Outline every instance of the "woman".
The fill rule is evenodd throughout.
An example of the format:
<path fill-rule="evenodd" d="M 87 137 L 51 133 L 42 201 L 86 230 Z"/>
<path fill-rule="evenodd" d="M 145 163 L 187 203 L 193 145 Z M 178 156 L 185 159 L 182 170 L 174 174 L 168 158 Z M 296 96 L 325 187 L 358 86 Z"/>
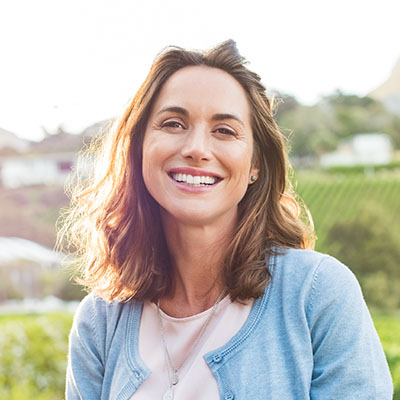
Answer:
<path fill-rule="evenodd" d="M 292 195 L 287 177 L 287 161 L 282 137 L 273 119 L 272 108 L 258 75 L 248 70 L 233 41 L 227 41 L 207 53 L 192 52 L 170 47 L 156 59 L 146 80 L 114 129 L 104 138 L 95 176 L 75 197 L 67 228 L 81 264 L 85 266 L 82 282 L 93 291 L 82 302 L 76 314 L 71 334 L 67 381 L 67 399 L 391 399 L 392 384 L 384 354 L 357 282 L 349 270 L 333 258 L 308 250 L 313 245 L 310 230 L 299 218 L 299 206 Z"/>

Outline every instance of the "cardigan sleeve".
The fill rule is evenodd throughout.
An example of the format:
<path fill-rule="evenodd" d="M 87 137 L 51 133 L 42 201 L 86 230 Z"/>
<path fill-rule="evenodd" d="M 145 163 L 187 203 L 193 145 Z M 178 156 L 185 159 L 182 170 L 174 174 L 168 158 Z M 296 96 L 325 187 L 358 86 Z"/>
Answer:
<path fill-rule="evenodd" d="M 91 294 L 86 297 L 80 304 L 74 317 L 74 320 L 69 339 L 69 348 L 67 372 L 66 385 L 66 399 L 69 400 L 81 399 L 88 400 L 101 398 L 104 370 L 103 360 L 104 358 L 104 353 L 101 349 L 99 337 L 99 329 L 101 326 L 96 319 L 96 298 Z"/>
<path fill-rule="evenodd" d="M 308 307 L 308 321 L 311 333 L 314 362 L 310 393 L 310 399 L 315 400 L 344 399 L 374 399 L 387 400 L 392 399 L 393 387 L 388 365 L 378 336 L 366 305 L 359 285 L 353 273 L 345 266 L 332 257 L 325 257 L 316 270 L 310 291 Z"/>

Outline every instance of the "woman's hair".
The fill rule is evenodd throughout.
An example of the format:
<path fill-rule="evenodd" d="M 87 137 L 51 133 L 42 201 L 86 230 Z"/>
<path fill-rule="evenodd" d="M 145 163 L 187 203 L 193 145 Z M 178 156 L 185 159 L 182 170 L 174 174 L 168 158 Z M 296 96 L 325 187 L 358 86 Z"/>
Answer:
<path fill-rule="evenodd" d="M 284 140 L 273 118 L 273 108 L 258 75 L 247 68 L 245 59 L 240 55 L 234 41 L 229 40 L 206 52 L 189 51 L 176 47 L 168 47 L 156 58 L 146 79 L 120 119 L 116 121 L 111 129 L 91 145 L 81 158 L 95 164 L 94 172 L 82 182 L 75 182 L 71 195 L 71 206 L 65 215 L 59 237 L 59 247 L 65 242 L 82 272 L 79 282 L 107 300 L 121 299 L 155 300 L 169 292 L 172 282 L 172 268 L 160 217 L 159 206 L 146 189 L 142 174 L 142 148 L 145 131 L 153 103 L 167 79 L 179 69 L 189 66 L 205 66 L 222 70 L 228 73 L 241 84 L 245 91 L 250 105 L 252 131 L 254 139 L 254 160 L 259 170 L 258 179 L 248 187 L 246 194 L 239 204 L 239 219 L 223 261 L 223 279 L 232 300 L 243 300 L 260 297 L 269 281 L 268 258 L 278 248 L 308 248 L 313 246 L 312 224 L 299 217 L 306 210 L 296 201 L 288 176 L 288 163 Z"/>

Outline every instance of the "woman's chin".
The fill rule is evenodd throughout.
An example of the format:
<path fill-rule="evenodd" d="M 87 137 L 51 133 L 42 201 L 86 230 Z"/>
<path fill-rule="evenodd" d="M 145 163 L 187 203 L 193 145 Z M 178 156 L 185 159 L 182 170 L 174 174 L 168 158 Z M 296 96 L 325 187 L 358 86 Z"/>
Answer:
<path fill-rule="evenodd" d="M 211 210 L 206 208 L 197 207 L 193 208 L 181 207 L 176 209 L 168 211 L 162 208 L 162 212 L 161 212 L 164 222 L 168 224 L 170 223 L 175 224 L 177 223 L 181 225 L 194 226 L 200 227 L 201 226 L 220 226 L 233 221 L 236 219 L 237 213 L 235 210 L 230 210 L 230 212 L 220 213 L 211 212 Z"/>

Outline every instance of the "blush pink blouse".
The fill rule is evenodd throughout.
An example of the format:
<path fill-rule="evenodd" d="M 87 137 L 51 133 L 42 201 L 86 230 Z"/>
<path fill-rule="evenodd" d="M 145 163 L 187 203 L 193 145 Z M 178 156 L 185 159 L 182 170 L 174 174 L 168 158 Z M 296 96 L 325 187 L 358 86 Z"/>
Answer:
<path fill-rule="evenodd" d="M 174 318 L 161 311 L 167 347 L 174 367 L 179 369 L 183 362 L 183 366 L 179 371 L 179 381 L 177 385 L 173 386 L 174 400 L 185 400 L 190 398 L 199 399 L 216 400 L 220 399 L 217 384 L 208 366 L 203 358 L 203 355 L 227 343 L 240 329 L 248 317 L 253 301 L 244 304 L 232 303 L 227 295 L 217 306 L 215 312 L 199 342 L 193 347 L 204 324 L 212 311 L 212 308 L 193 316 L 181 318 Z M 162 399 L 164 394 L 169 389 L 169 380 L 167 363 L 161 333 L 160 321 L 156 304 L 149 302 L 144 302 L 139 334 L 139 351 L 142 359 L 152 372 L 135 393 L 130 400 Z M 188 361 L 184 360 L 189 355 Z"/>

